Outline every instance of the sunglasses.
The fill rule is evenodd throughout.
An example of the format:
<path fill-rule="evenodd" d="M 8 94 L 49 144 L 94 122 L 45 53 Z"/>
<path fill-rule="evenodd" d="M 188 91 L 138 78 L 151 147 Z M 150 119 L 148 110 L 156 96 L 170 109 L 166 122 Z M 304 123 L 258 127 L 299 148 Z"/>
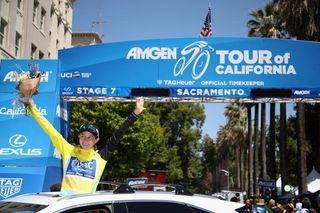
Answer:
<path fill-rule="evenodd" d="M 85 125 L 81 125 L 79 131 L 79 133 L 86 131 L 87 131 L 93 134 L 97 137 L 99 137 L 99 133 L 98 129 L 95 125 L 89 124 L 83 124 Z"/>

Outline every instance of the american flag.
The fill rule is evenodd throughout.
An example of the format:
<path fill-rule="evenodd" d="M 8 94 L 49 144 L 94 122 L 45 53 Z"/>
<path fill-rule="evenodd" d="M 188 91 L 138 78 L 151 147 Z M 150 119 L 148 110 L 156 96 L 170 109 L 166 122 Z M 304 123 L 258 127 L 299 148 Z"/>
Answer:
<path fill-rule="evenodd" d="M 202 27 L 202 29 L 200 33 L 200 37 L 208 37 L 212 36 L 212 31 L 211 16 L 211 10 L 209 6 L 208 14 L 207 12 L 206 18 Z"/>

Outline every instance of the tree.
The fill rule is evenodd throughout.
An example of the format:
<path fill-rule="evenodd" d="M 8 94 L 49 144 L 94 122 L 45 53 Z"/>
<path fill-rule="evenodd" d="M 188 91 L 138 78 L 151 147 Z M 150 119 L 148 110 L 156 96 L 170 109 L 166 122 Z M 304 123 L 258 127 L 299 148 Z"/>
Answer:
<path fill-rule="evenodd" d="M 267 161 L 269 166 L 268 169 L 269 178 L 272 180 L 276 181 L 276 136 L 276 120 L 275 111 L 276 107 L 275 103 L 270 103 L 270 119 L 269 134 L 268 153 L 269 153 Z M 272 197 L 275 199 L 277 194 L 277 190 L 275 188 L 272 193 Z M 282 111 L 280 111 L 280 116 L 283 117 L 282 113 L 284 112 Z M 281 159 L 282 157 L 282 153 L 280 153 Z M 284 106 L 286 106 L 285 102 L 284 104 L 283 102 Z"/>
<path fill-rule="evenodd" d="M 247 24 L 249 31 L 248 36 L 261 37 L 280 38 L 287 37 L 287 33 L 284 27 L 284 23 L 282 21 L 276 2 L 271 2 L 264 7 L 264 10 L 260 9 L 261 10 L 252 11 L 250 14 L 254 19 L 248 21 Z M 265 128 L 266 130 L 265 123 L 265 108 L 262 103 L 261 126 L 261 153 L 262 151 L 261 177 L 266 178 L 266 164 L 267 158 L 266 160 L 265 143 Z M 273 167 L 270 166 L 270 172 L 275 179 L 275 170 L 271 168 L 276 168 L 275 167 L 275 158 L 271 158 L 275 155 L 275 138 L 274 129 L 271 129 L 271 135 L 272 137 L 269 145 L 269 153 L 271 157 L 269 160 Z M 274 103 L 271 103 L 270 113 L 273 115 L 270 119 L 270 123 L 275 123 L 275 107 Z M 257 194 L 258 190 L 257 187 L 255 187 Z M 256 174 L 258 168 L 255 168 Z"/>
<path fill-rule="evenodd" d="M 287 139 L 287 127 L 286 108 L 286 104 L 284 103 L 280 103 L 280 169 L 282 188 L 281 186 L 282 194 L 285 194 L 284 187 L 287 183 Z"/>
<path fill-rule="evenodd" d="M 290 36 L 295 37 L 299 40 L 305 40 L 320 41 L 320 0 L 273 0 L 277 4 L 280 11 L 281 20 L 285 23 L 285 27 L 288 32 Z M 305 148 L 299 146 L 305 146 L 306 143 L 305 138 L 305 128 L 304 121 L 305 123 L 304 107 L 305 109 L 304 103 L 299 102 L 297 105 L 297 116 L 298 122 L 297 126 L 298 136 L 299 161 L 298 162 L 299 192 L 305 192 L 307 188 L 306 177 L 307 173 L 306 154 Z"/>
<path fill-rule="evenodd" d="M 207 135 L 205 135 L 202 140 L 201 149 L 202 153 L 203 153 L 202 157 L 203 173 L 203 187 L 206 191 L 210 191 L 211 193 L 219 191 L 218 190 L 218 180 L 217 178 L 219 177 L 217 172 L 218 160 L 218 154 L 217 147 L 213 140 Z"/>
<path fill-rule="evenodd" d="M 275 103 L 270 103 L 270 118 L 269 135 L 268 152 L 269 160 L 267 164 L 269 165 L 268 169 L 268 173 L 271 180 L 275 180 L 276 182 L 276 154 L 275 156 L 276 148 L 276 141 L 275 116 L 275 107 L 276 107 Z M 275 189 L 274 192 L 272 194 L 276 193 Z"/>
<path fill-rule="evenodd" d="M 260 142 L 261 148 L 261 172 L 260 172 L 262 179 L 267 179 L 267 170 L 266 165 L 267 167 L 266 152 L 266 105 L 265 103 L 261 103 L 261 127 L 260 138 L 261 144 Z"/>
<path fill-rule="evenodd" d="M 153 103 L 150 112 L 159 116 L 160 120 L 160 124 L 165 131 L 165 134 L 167 138 L 166 145 L 171 157 L 176 163 L 180 162 L 180 166 L 172 169 L 170 160 L 167 162 L 169 166 L 168 174 L 172 182 L 182 182 L 190 188 L 195 188 L 201 185 L 202 168 L 199 153 L 200 148 L 199 144 L 201 137 L 201 128 L 205 119 L 204 106 L 200 104 L 186 103 Z"/>
<path fill-rule="evenodd" d="M 258 144 L 259 138 L 259 130 L 258 126 L 259 120 L 259 104 L 257 103 L 255 103 L 254 119 L 254 176 L 254 192 L 255 194 L 259 194 L 259 189 L 257 184 L 259 175 L 259 142 Z"/>
<path fill-rule="evenodd" d="M 220 189 L 229 189 L 229 174 L 230 176 L 229 167 L 229 146 L 231 143 L 232 137 L 233 137 L 232 133 L 229 128 L 231 127 L 228 125 L 221 125 L 217 133 L 217 137 L 216 139 L 218 152 L 220 153 L 219 160 L 219 179 L 219 183 Z M 224 172 L 227 170 L 228 174 Z M 221 182 L 224 183 L 222 186 Z"/>
<path fill-rule="evenodd" d="M 279 9 L 281 18 L 284 24 L 285 28 L 291 36 L 295 37 L 300 40 L 305 40 L 320 41 L 320 0 L 274 0 L 274 4 L 275 3 Z"/>
<path fill-rule="evenodd" d="M 251 37 L 260 37 L 279 38 L 286 37 L 286 33 L 284 29 L 283 25 L 279 18 L 280 17 L 277 9 L 274 4 L 275 3 L 270 3 L 265 6 L 264 10 L 260 9 L 255 11 L 252 11 L 249 15 L 253 17 L 255 19 L 248 20 L 247 25 L 249 29 L 248 36 Z"/>
<path fill-rule="evenodd" d="M 319 133 L 320 127 L 320 123 L 319 125 L 320 117 L 319 104 L 311 103 L 306 103 L 305 106 L 305 123 L 307 124 L 306 131 L 306 140 L 308 143 L 307 150 L 307 171 L 311 171 L 313 167 L 318 171 L 320 171 L 320 158 L 317 156 L 320 156 L 320 144 L 319 140 L 320 132 Z"/>
<path fill-rule="evenodd" d="M 166 137 L 165 139 L 163 136 L 164 131 L 160 125 L 159 118 L 145 111 L 134 125 L 128 129 L 127 133 L 121 141 L 117 149 L 109 160 L 103 177 L 107 180 L 123 181 L 129 177 L 139 177 L 146 169 L 155 167 L 165 168 L 167 157 L 167 150 L 165 146 Z M 72 120 L 71 125 L 73 129 L 77 129 L 82 123 L 92 123 L 98 126 L 100 130 L 101 139 L 98 145 L 98 149 L 104 145 L 104 140 L 112 135 L 112 134 L 125 120 L 132 111 L 135 104 L 115 103 L 110 103 L 106 102 L 102 103 L 92 102 L 83 102 L 81 103 L 72 103 Z"/>
<path fill-rule="evenodd" d="M 234 147 L 236 156 L 236 161 L 235 159 L 236 165 L 236 187 L 239 188 L 241 187 L 241 175 L 244 162 L 243 151 L 244 148 L 246 144 L 245 145 L 246 139 L 246 126 L 247 112 L 243 104 L 239 103 L 229 103 L 225 108 L 225 109 L 224 113 L 228 120 L 229 131 L 232 133 L 232 137 L 230 138 L 231 146 Z"/>
<path fill-rule="evenodd" d="M 248 192 L 249 196 L 253 195 L 254 194 L 253 191 L 254 182 L 253 177 L 253 157 L 252 138 L 252 123 L 251 118 L 252 118 L 251 114 L 251 109 L 253 105 L 252 103 L 248 103 L 247 105 L 246 103 L 247 115 L 248 115 L 247 119 L 248 123 L 247 128 L 247 135 L 246 140 L 247 138 L 248 159 L 247 161 L 248 163 L 248 167 L 247 165 L 248 171 Z"/>

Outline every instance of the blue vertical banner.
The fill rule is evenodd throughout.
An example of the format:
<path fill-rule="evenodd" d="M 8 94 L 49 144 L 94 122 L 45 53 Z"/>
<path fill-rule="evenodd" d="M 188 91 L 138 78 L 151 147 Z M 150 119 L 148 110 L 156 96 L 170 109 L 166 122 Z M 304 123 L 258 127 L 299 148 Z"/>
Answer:
<path fill-rule="evenodd" d="M 49 138 L 31 115 L 25 116 L 25 107 L 21 104 L 14 106 L 13 103 L 18 97 L 19 92 L 16 88 L 18 83 L 14 73 L 20 73 L 28 71 L 30 63 L 38 65 L 39 71 L 43 73 L 38 89 L 38 93 L 33 96 L 39 111 L 59 131 L 66 127 L 68 123 L 68 119 L 65 106 L 60 100 L 59 93 L 58 60 L 2 60 L 0 66 L 0 126 L 6 129 L 0 136 L 0 196 L 0 200 L 20 194 L 31 192 L 48 191 L 51 185 L 60 182 L 62 177 L 61 164 L 61 156 L 54 148 Z"/>

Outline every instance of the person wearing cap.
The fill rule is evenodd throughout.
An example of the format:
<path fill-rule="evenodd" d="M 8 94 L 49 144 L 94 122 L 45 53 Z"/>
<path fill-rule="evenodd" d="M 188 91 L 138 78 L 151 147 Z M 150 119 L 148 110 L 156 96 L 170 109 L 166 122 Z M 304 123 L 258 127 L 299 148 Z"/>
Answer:
<path fill-rule="evenodd" d="M 273 213 L 276 206 L 276 203 L 274 199 L 271 199 L 269 200 L 267 205 L 265 205 L 266 212 L 269 213 Z"/>
<path fill-rule="evenodd" d="M 95 192 L 107 162 L 113 152 L 127 130 L 138 118 L 145 108 L 144 107 L 144 99 L 139 97 L 136 101 L 136 106 L 134 110 L 125 122 L 121 126 L 118 130 L 114 132 L 112 136 L 107 140 L 103 149 L 99 151 L 94 149 L 96 144 L 100 139 L 98 129 L 95 125 L 89 124 L 80 125 L 79 133 L 78 135 L 80 147 L 71 145 L 64 138 L 53 126 L 50 122 L 39 113 L 32 99 L 23 102 L 30 106 L 31 113 L 37 122 L 50 138 L 54 146 L 62 154 L 63 168 L 63 177 L 61 185 L 60 195 L 63 196 L 84 193 L 88 193 Z"/>
<path fill-rule="evenodd" d="M 266 213 L 265 204 L 264 199 L 256 199 L 256 202 L 252 210 L 253 213 Z"/>
<path fill-rule="evenodd" d="M 296 205 L 296 211 L 297 213 L 301 213 L 302 207 L 302 203 L 301 202 L 297 202 Z"/>
<path fill-rule="evenodd" d="M 288 203 L 286 206 L 286 213 L 294 213 L 294 204 L 292 203 Z"/>

